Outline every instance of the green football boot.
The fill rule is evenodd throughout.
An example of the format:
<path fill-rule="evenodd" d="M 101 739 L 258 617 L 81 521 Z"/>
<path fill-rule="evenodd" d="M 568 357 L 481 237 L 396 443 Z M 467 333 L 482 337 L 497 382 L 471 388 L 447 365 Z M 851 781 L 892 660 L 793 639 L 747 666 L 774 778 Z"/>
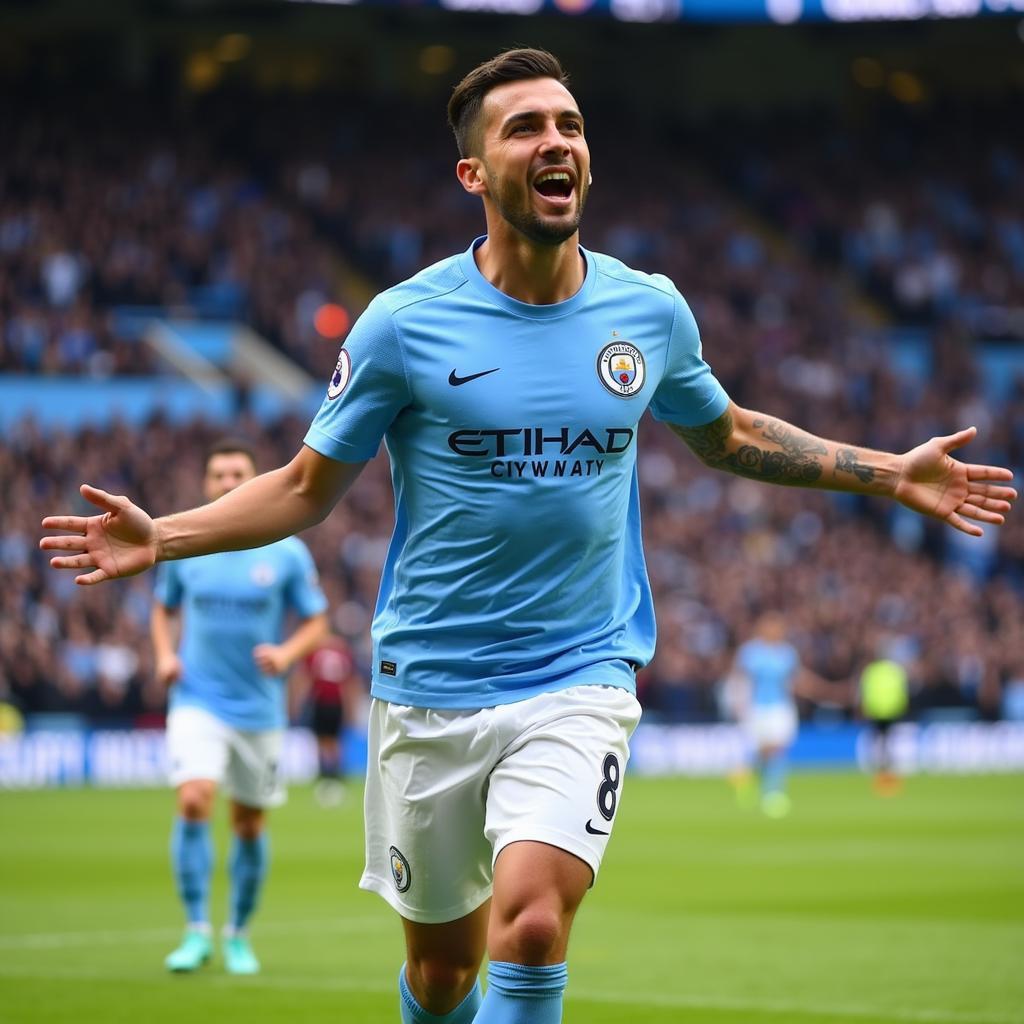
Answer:
<path fill-rule="evenodd" d="M 224 936 L 222 942 L 222 951 L 227 972 L 236 975 L 254 975 L 260 971 L 260 964 L 254 953 L 246 935 L 237 933 Z"/>
<path fill-rule="evenodd" d="M 211 939 L 207 931 L 197 928 L 188 928 L 180 945 L 165 958 L 165 966 L 169 971 L 177 973 L 186 973 L 195 971 L 208 962 L 212 955 L 213 948 Z"/>

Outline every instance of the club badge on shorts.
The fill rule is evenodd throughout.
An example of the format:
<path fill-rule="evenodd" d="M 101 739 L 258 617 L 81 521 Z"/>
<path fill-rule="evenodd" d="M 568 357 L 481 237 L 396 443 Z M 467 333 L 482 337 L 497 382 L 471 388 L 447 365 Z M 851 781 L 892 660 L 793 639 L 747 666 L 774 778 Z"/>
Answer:
<path fill-rule="evenodd" d="M 339 397 L 345 389 L 351 377 L 351 360 L 347 351 L 343 347 L 340 351 L 336 366 L 327 390 L 327 395 L 329 399 L 333 400 Z"/>
<path fill-rule="evenodd" d="M 597 372 L 602 384 L 614 395 L 624 398 L 632 397 L 642 390 L 646 377 L 646 371 L 644 357 L 638 348 L 630 342 L 615 340 L 601 348 L 597 361 Z"/>
<path fill-rule="evenodd" d="M 408 862 L 402 853 L 392 845 L 389 850 L 392 874 L 398 892 L 403 893 L 407 891 L 411 883 L 411 873 Z"/>

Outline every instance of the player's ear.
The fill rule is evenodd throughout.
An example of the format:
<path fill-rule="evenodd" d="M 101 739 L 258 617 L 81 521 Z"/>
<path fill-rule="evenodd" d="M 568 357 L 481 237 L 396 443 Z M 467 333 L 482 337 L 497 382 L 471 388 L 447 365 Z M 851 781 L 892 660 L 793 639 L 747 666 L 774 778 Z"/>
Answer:
<path fill-rule="evenodd" d="M 488 194 L 485 171 L 482 160 L 474 157 L 460 159 L 457 165 L 456 172 L 460 182 L 466 191 L 471 194 L 480 196 Z"/>

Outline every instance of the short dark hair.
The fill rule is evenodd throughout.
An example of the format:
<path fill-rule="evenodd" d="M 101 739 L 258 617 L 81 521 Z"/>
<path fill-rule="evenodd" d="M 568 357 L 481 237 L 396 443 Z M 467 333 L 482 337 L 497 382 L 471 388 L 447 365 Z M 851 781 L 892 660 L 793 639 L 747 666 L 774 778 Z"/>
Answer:
<path fill-rule="evenodd" d="M 486 94 L 496 86 L 507 82 L 551 77 L 567 87 L 569 79 L 557 58 L 548 51 L 529 48 L 520 48 L 506 51 L 477 67 L 466 75 L 454 89 L 448 104 L 448 119 L 455 136 L 461 158 L 470 156 L 474 145 L 479 114 Z"/>
<path fill-rule="evenodd" d="M 247 456 L 255 469 L 256 465 L 256 459 L 255 452 L 251 444 L 246 441 L 236 437 L 222 437 L 215 441 L 207 448 L 204 464 L 207 468 L 211 460 L 217 455 L 232 454 L 241 454 Z"/>

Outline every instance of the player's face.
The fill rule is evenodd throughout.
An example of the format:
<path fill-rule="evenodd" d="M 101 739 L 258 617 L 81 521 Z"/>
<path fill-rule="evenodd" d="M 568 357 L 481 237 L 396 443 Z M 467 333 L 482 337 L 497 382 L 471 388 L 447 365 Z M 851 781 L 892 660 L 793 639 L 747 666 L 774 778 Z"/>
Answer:
<path fill-rule="evenodd" d="M 213 501 L 235 489 L 241 484 L 255 476 L 255 468 L 251 459 L 245 454 L 238 451 L 213 455 L 208 461 L 204 481 L 204 492 L 208 501 Z"/>
<path fill-rule="evenodd" d="M 765 640 L 774 643 L 779 643 L 785 640 L 787 631 L 786 620 L 779 614 L 770 613 L 763 616 L 759 624 L 761 634 Z"/>
<path fill-rule="evenodd" d="M 589 187 L 590 155 L 583 131 L 583 119 L 570 92 L 554 78 L 540 78 L 503 84 L 491 90 L 484 99 L 481 116 L 483 134 L 481 162 L 488 195 L 502 217 L 531 241 L 545 245 L 558 245 L 572 237 L 578 228 Z"/>

